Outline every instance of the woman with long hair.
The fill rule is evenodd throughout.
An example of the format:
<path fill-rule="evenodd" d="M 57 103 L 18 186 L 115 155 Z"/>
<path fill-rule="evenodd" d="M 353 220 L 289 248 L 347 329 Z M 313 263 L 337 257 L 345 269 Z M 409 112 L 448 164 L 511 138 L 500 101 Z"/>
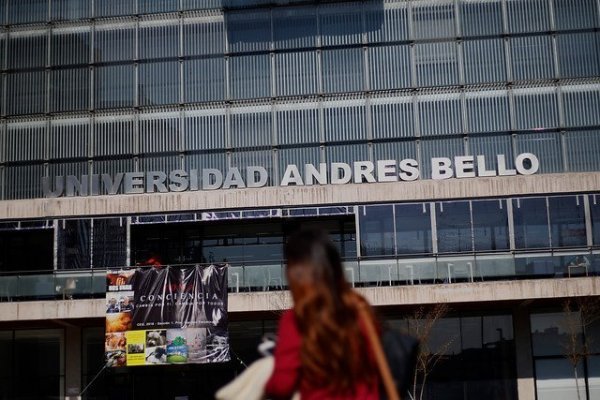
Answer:
<path fill-rule="evenodd" d="M 299 391 L 302 400 L 332 399 L 347 399 L 374 400 L 379 398 L 377 369 L 360 316 L 359 308 L 370 309 L 365 299 L 353 290 L 345 278 L 339 253 L 326 234 L 319 231 L 302 231 L 289 238 L 285 250 L 287 262 L 286 274 L 294 304 L 293 308 L 282 315 L 279 326 L 277 346 L 275 352 L 275 368 L 265 388 L 267 396 L 276 399 L 286 399 L 291 397 L 295 391 Z"/>

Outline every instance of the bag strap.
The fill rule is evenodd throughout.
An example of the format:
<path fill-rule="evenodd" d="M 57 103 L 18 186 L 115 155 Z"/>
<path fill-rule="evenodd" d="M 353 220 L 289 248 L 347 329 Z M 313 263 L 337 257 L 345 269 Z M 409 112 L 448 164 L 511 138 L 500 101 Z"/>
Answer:
<path fill-rule="evenodd" d="M 374 326 L 374 324 L 370 314 L 366 308 L 367 306 L 363 304 L 359 304 L 358 308 L 360 316 L 364 324 L 369 342 L 373 351 L 380 375 L 381 376 L 388 400 L 401 400 L 396 387 L 385 355 L 382 346 L 379 336 Z"/>

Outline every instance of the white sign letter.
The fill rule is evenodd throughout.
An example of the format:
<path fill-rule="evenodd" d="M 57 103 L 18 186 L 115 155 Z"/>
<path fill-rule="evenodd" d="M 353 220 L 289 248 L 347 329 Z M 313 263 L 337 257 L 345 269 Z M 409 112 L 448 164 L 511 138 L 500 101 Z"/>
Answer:
<path fill-rule="evenodd" d="M 432 173 L 432 179 L 437 180 L 449 179 L 453 177 L 453 171 L 451 167 L 452 164 L 450 159 L 445 157 L 431 159 Z"/>

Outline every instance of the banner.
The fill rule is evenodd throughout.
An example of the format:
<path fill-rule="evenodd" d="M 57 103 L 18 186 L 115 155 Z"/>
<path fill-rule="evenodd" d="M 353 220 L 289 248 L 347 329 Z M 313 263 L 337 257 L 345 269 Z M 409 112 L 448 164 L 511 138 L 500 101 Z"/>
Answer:
<path fill-rule="evenodd" d="M 200 265 L 185 267 L 147 267 L 128 270 L 107 270 L 105 354 L 108 367 L 127 366 L 224 362 L 229 360 L 227 305 L 227 265 L 200 266 Z"/>

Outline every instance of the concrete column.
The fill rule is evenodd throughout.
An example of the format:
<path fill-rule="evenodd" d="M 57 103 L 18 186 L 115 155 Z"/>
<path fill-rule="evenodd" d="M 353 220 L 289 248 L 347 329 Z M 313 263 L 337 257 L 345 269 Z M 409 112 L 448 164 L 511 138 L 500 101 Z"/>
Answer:
<path fill-rule="evenodd" d="M 533 361 L 531 341 L 529 312 L 529 308 L 525 306 L 519 306 L 514 309 L 513 317 L 515 341 L 516 361 L 517 382 L 518 400 L 535 400 L 535 382 L 533 366 Z"/>
<path fill-rule="evenodd" d="M 81 350 L 82 346 L 81 341 L 81 328 L 76 326 L 69 326 L 65 328 L 65 349 L 66 353 L 65 360 L 65 400 L 79 400 L 82 398 L 78 395 L 81 391 L 81 377 L 82 373 L 81 366 Z"/>

